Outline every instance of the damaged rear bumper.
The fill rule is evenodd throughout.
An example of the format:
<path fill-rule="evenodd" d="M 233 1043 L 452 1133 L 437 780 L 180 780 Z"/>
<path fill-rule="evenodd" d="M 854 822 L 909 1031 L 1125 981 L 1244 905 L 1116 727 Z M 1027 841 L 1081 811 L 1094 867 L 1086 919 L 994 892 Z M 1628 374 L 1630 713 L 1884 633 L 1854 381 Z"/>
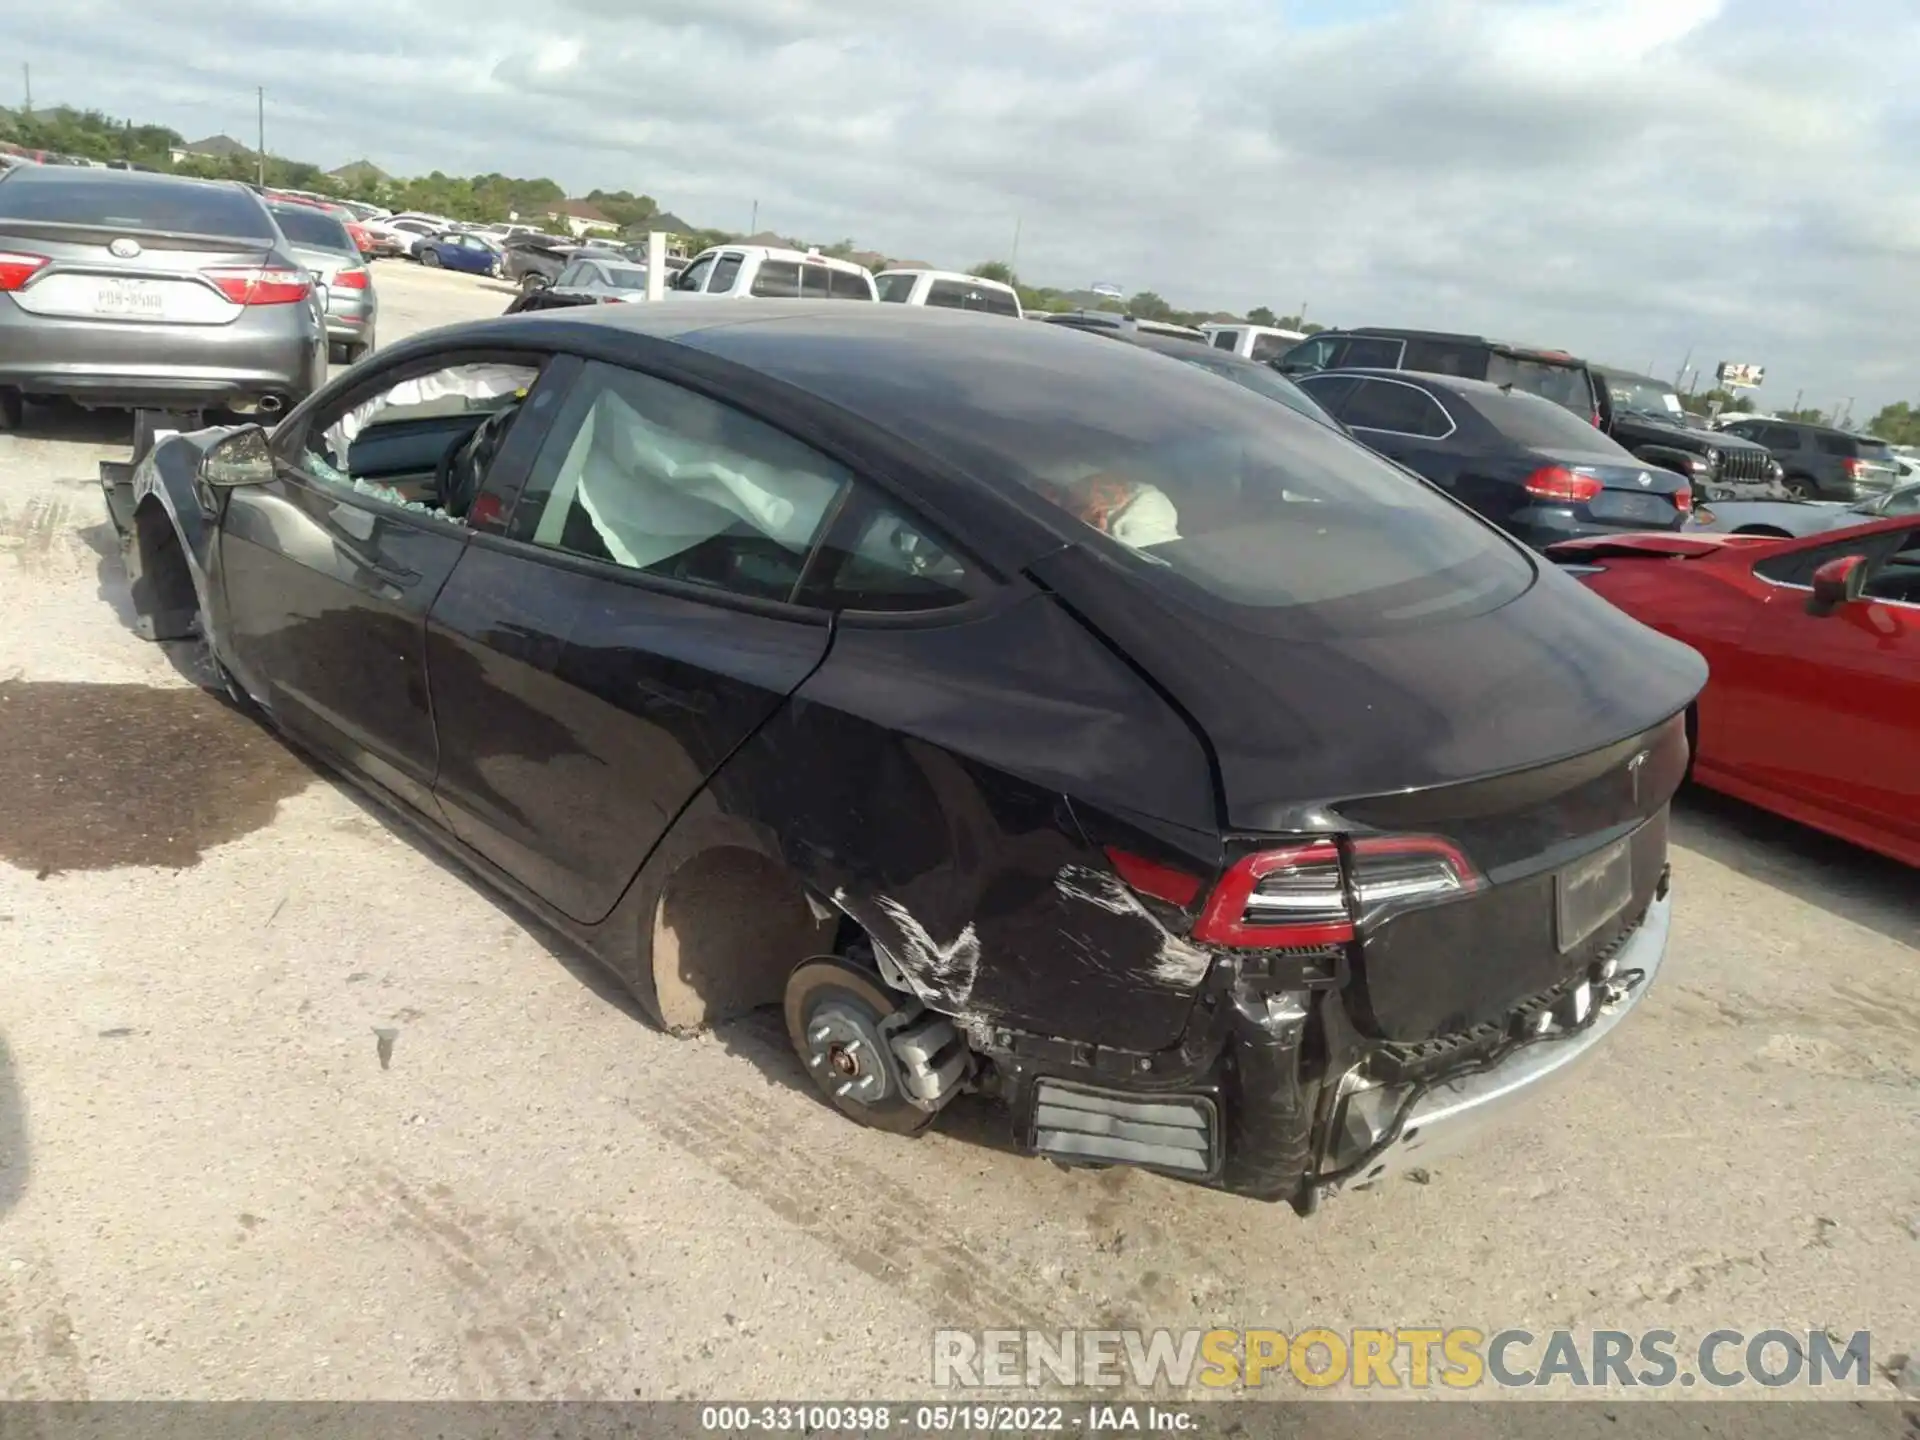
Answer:
<path fill-rule="evenodd" d="M 1581 1027 L 1534 1040 L 1487 1068 L 1435 1083 L 1416 1096 L 1403 1116 L 1397 1113 L 1406 1101 L 1389 1090 L 1352 1090 L 1336 1098 L 1332 1129 L 1373 1156 L 1343 1181 L 1318 1186 L 1324 1194 L 1344 1184 L 1372 1184 L 1461 1151 L 1594 1054 L 1644 1000 L 1664 960 L 1671 915 L 1670 895 L 1652 901 L 1642 922 L 1609 963 L 1611 974 L 1597 985 L 1581 986 L 1566 1002 L 1573 1007 L 1565 1016 Z M 1579 1014 L 1581 1004 L 1594 1007 L 1591 1016 Z"/>
<path fill-rule="evenodd" d="M 1264 996 L 1256 1005 L 1220 995 L 1212 1043 L 1203 1047 L 1193 1036 L 1180 1051 L 1133 1058 L 1000 1032 L 1006 1049 L 992 1058 L 1006 1080 L 1023 1149 L 1072 1165 L 1134 1165 L 1256 1198 L 1290 1201 L 1304 1213 L 1341 1188 L 1368 1186 L 1465 1149 L 1532 1097 L 1540 1095 L 1604 1045 L 1648 993 L 1664 961 L 1672 903 L 1664 884 L 1639 921 L 1607 958 L 1530 1010 L 1516 1013 L 1507 1037 L 1420 1079 L 1372 1079 L 1368 1057 L 1316 1085 L 1302 1083 L 1301 1062 L 1316 998 L 1305 991 Z"/>

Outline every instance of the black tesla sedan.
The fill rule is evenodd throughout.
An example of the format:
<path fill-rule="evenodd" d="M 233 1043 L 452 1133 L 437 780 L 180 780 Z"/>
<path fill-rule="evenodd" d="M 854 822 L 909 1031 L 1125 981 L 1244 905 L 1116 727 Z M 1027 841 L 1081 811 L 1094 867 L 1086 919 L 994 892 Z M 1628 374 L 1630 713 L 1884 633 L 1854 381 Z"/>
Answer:
<path fill-rule="evenodd" d="M 1696 654 L 1634 622 L 1451 500 L 1326 425 L 1197 369 L 1057 328 L 919 307 L 673 302 L 523 315 L 437 330 L 377 353 L 266 431 L 248 425 L 169 437 L 136 464 L 102 467 L 142 632 L 157 640 L 203 633 L 230 694 L 604 962 L 666 1027 L 692 1030 L 747 1007 L 781 1005 L 799 1059 L 832 1104 L 857 1121 L 911 1134 L 969 1089 L 1005 1102 L 1020 1145 L 1070 1163 L 1135 1165 L 1308 1209 L 1327 1191 L 1426 1161 L 1595 1046 L 1648 992 L 1668 930 L 1667 806 L 1687 760 L 1684 714 L 1706 673 Z"/>
<path fill-rule="evenodd" d="M 1641 461 L 1592 424 L 1552 401 L 1504 385 L 1404 371 L 1342 369 L 1297 377 L 1298 383 L 1369 447 L 1419 473 L 1470 508 L 1537 548 L 1573 537 L 1628 531 L 1677 530 L 1687 522 L 1693 505 L 1689 482 L 1677 473 Z"/>

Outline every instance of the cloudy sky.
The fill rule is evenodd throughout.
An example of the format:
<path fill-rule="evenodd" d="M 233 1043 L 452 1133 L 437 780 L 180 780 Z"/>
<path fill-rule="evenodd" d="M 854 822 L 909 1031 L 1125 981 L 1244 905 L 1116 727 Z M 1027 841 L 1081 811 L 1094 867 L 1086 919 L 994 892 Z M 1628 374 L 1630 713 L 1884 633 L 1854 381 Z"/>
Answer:
<path fill-rule="evenodd" d="M 256 85 L 266 86 L 269 148 L 329 166 L 366 155 L 392 172 L 549 174 L 578 194 L 596 186 L 644 191 L 695 224 L 746 229 L 756 201 L 761 227 L 962 266 L 1017 251 L 1024 279 L 1066 287 L 1106 280 L 1190 307 L 1298 309 L 1323 323 L 1397 323 L 1479 331 L 1674 375 L 1684 359 L 1765 364 L 1764 405 L 1854 403 L 1857 419 L 1893 399 L 1920 399 L 1920 7 L 1911 0 L 1005 0 L 424 0 L 336 6 L 217 0 L 65 0 L 58 6 L 0 6 L 0 54 L 31 61 L 34 98 L 251 139 Z"/>

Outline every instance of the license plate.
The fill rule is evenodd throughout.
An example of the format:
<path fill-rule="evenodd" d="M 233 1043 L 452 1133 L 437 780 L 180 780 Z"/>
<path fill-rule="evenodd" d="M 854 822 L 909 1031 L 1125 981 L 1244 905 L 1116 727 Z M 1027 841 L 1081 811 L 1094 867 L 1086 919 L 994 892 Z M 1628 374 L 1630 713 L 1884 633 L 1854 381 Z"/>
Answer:
<path fill-rule="evenodd" d="M 1596 516 L 1637 521 L 1670 521 L 1674 514 L 1672 501 L 1666 497 L 1648 493 L 1606 491 L 1591 504 L 1590 509 Z"/>
<path fill-rule="evenodd" d="M 1578 945 L 1628 906 L 1632 893 L 1631 837 L 1624 838 L 1560 871 L 1555 880 L 1557 946 L 1563 953 Z"/>
<path fill-rule="evenodd" d="M 164 315 L 166 308 L 166 294 L 164 288 L 152 282 L 133 280 L 106 280 L 99 283 L 94 295 L 92 309 L 98 315 L 120 318 L 157 319 Z"/>

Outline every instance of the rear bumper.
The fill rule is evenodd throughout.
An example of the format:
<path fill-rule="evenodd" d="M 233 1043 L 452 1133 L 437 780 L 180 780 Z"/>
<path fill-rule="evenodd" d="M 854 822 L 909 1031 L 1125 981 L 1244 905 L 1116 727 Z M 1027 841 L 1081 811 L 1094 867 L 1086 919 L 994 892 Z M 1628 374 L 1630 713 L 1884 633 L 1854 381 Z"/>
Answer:
<path fill-rule="evenodd" d="M 1460 1152 L 1594 1054 L 1645 999 L 1664 961 L 1670 923 L 1671 895 L 1652 902 L 1644 920 L 1616 957 L 1617 977 L 1637 977 L 1613 1003 L 1598 1002 L 1598 1012 L 1591 1024 L 1566 1037 L 1536 1040 L 1485 1072 L 1435 1086 L 1413 1104 L 1395 1141 L 1351 1181 L 1369 1185 Z"/>
<path fill-rule="evenodd" d="M 87 406 L 198 409 L 277 395 L 291 404 L 312 392 L 325 378 L 324 343 L 310 314 L 249 316 L 223 327 L 52 320 L 26 314 L 0 295 L 0 385 L 29 395 L 67 397 Z M 260 307 L 275 312 L 293 307 Z"/>

